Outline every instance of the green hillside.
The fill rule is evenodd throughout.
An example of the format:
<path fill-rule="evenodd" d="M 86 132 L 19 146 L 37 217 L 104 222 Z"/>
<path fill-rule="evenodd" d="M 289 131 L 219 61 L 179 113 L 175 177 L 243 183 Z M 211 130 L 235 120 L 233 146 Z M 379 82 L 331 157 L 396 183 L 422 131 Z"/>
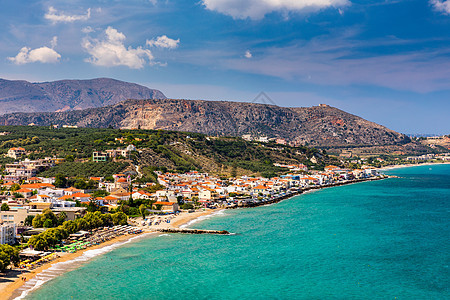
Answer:
<path fill-rule="evenodd" d="M 52 176 L 59 170 L 69 176 L 100 176 L 104 171 L 106 177 L 110 173 L 119 171 L 118 166 L 126 168 L 131 163 L 141 166 L 141 172 L 150 176 L 154 170 L 173 171 L 183 172 L 191 170 L 195 170 L 223 176 L 240 175 L 263 175 L 267 176 L 287 172 L 285 168 L 275 167 L 272 163 L 297 164 L 304 164 L 317 169 L 322 169 L 327 164 L 337 162 L 319 150 L 305 147 L 291 147 L 268 143 L 249 142 L 237 137 L 209 137 L 203 134 L 173 131 L 151 130 L 130 130 L 86 128 L 58 128 L 31 126 L 0 126 L 0 132 L 9 132 L 5 135 L 0 135 L 0 154 L 6 154 L 9 148 L 20 146 L 25 148 L 30 159 L 49 157 L 58 157 L 67 158 L 68 162 L 61 164 L 55 169 L 44 172 L 43 175 Z M 119 164 L 97 163 L 97 165 L 91 161 L 92 152 L 126 147 L 130 144 L 135 145 L 139 152 L 134 152 L 131 157 L 118 159 Z M 2 156 L 0 164 L 12 161 Z M 310 160 L 314 156 L 318 164 L 312 164 Z M 77 172 L 68 171 L 77 168 Z"/>

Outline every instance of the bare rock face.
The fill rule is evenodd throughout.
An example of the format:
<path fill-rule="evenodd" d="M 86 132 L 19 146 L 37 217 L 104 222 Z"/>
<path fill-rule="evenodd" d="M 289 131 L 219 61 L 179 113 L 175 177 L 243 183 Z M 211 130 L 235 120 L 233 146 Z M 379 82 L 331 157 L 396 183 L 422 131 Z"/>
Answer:
<path fill-rule="evenodd" d="M 78 110 L 112 105 L 128 99 L 161 99 L 166 98 L 162 92 L 139 85 L 106 78 L 99 78 L 90 80 L 65 80 L 52 82 L 36 83 L 32 83 L 25 81 L 12 81 L 0 79 L 0 115 L 13 112 L 48 112 Z"/>
<path fill-rule="evenodd" d="M 382 126 L 329 106 L 319 106 L 304 108 L 290 108 L 261 104 L 215 101 L 169 99 L 151 99 L 149 100 L 129 100 L 113 105 L 99 108 L 55 113 L 12 114 L 0 116 L 0 125 L 25 125 L 31 123 L 38 125 L 65 124 L 83 127 L 101 127 L 155 129 L 159 129 L 203 133 L 211 135 L 222 135 L 240 136 L 246 134 L 263 135 L 269 137 L 283 138 L 290 141 L 295 141 L 313 146 L 352 146 L 399 145 L 411 142 L 408 137 Z"/>

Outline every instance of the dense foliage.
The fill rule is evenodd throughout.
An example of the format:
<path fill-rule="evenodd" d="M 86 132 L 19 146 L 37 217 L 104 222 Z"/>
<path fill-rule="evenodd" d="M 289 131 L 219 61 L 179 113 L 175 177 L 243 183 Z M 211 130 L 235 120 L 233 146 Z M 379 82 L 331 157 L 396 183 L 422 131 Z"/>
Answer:
<path fill-rule="evenodd" d="M 32 218 L 31 225 L 36 228 L 41 228 L 43 227 L 48 228 L 55 227 L 62 224 L 65 220 L 67 216 L 65 212 L 62 212 L 57 215 L 55 215 L 50 209 L 47 209 L 43 210 L 42 214 L 38 214 Z M 28 220 L 24 220 L 28 222 L 30 221 Z"/>
<path fill-rule="evenodd" d="M 268 143 L 249 142 L 237 137 L 208 137 L 204 134 L 173 131 L 151 130 L 134 130 L 79 128 L 62 128 L 56 129 L 47 127 L 25 126 L 0 126 L 0 130 L 12 133 L 0 137 L 0 153 L 6 153 L 10 146 L 22 145 L 29 154 L 29 158 L 36 158 L 52 156 L 66 158 L 66 162 L 39 175 L 46 176 L 53 176 L 61 174 L 67 177 L 75 177 L 106 176 L 120 172 L 127 166 L 130 160 L 141 167 L 142 176 L 141 181 L 156 181 L 155 170 L 174 170 L 180 172 L 193 170 L 214 172 L 220 174 L 220 169 L 235 169 L 244 170 L 248 173 L 266 175 L 272 175 L 282 173 L 288 170 L 273 166 L 275 162 L 279 163 L 312 165 L 310 158 L 315 157 L 320 168 L 329 163 L 338 163 L 319 150 L 306 147 L 291 147 Z M 143 153 L 133 152 L 126 162 L 88 162 L 91 158 L 93 151 L 103 151 L 110 149 L 125 148 L 130 143 L 140 149 L 144 149 Z"/>
<path fill-rule="evenodd" d="M 103 214 L 99 211 L 94 212 L 87 212 L 85 216 L 74 220 L 66 221 L 57 227 L 48 229 L 42 233 L 31 237 L 28 242 L 29 245 L 38 250 L 46 250 L 50 247 L 53 247 L 71 234 L 79 231 L 80 230 L 90 230 L 99 227 L 117 225 L 127 225 L 127 216 L 122 212 L 118 212 L 111 214 L 107 213 Z"/>
<path fill-rule="evenodd" d="M 15 265 L 17 265 L 19 261 L 19 252 L 18 248 L 10 246 L 11 245 L 0 244 L 0 271 L 4 271 L 12 262 Z"/>
<path fill-rule="evenodd" d="M 62 174 L 68 177 L 104 177 L 119 173 L 129 165 L 129 163 L 125 162 L 64 162 L 39 174 L 39 176 L 48 177 L 53 177 L 58 174 Z"/>

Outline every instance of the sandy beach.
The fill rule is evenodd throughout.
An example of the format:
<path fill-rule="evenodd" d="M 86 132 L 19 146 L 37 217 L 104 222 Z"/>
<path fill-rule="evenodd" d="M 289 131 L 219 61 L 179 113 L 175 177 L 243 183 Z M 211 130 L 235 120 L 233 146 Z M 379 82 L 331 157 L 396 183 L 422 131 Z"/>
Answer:
<path fill-rule="evenodd" d="M 34 279 L 35 280 L 38 275 L 59 263 L 70 262 L 79 258 L 88 251 L 101 249 L 118 244 L 123 244 L 134 238 L 147 237 L 158 234 L 158 232 L 153 229 L 166 228 L 177 228 L 190 222 L 198 218 L 206 216 L 218 211 L 207 209 L 190 213 L 184 212 L 179 214 L 170 220 L 170 223 L 162 222 L 159 225 L 150 227 L 146 226 L 137 226 L 142 229 L 145 233 L 137 235 L 132 234 L 122 235 L 98 245 L 93 246 L 83 250 L 78 251 L 74 253 L 68 253 L 62 252 L 58 254 L 60 257 L 35 269 L 30 271 L 17 269 L 9 270 L 5 274 L 0 277 L 0 291 L 1 299 L 14 299 L 18 297 L 22 294 L 24 285 Z M 164 216 L 160 218 L 163 220 L 170 216 Z M 140 224 L 142 218 L 135 220 Z M 22 277 L 26 278 L 25 282 Z"/>
<path fill-rule="evenodd" d="M 439 162 L 437 163 L 430 163 L 412 164 L 396 165 L 392 165 L 377 169 L 379 170 L 379 171 L 396 169 L 409 167 L 424 166 L 428 166 L 446 164 L 450 164 L 450 162 Z"/>

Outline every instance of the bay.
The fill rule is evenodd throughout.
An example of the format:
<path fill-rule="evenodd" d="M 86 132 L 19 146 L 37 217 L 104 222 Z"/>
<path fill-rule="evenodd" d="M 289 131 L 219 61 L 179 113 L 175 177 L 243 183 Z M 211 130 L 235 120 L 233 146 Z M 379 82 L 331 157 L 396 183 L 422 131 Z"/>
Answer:
<path fill-rule="evenodd" d="M 325 189 L 304 194 L 274 205 L 257 208 L 221 211 L 211 218 L 190 225 L 195 228 L 227 230 L 236 234 L 230 236 L 165 234 L 128 244 L 93 259 L 79 268 L 50 281 L 26 297 L 28 299 L 449 299 L 450 193 L 450 165 L 435 165 L 390 170 L 385 173 L 401 177 Z"/>

